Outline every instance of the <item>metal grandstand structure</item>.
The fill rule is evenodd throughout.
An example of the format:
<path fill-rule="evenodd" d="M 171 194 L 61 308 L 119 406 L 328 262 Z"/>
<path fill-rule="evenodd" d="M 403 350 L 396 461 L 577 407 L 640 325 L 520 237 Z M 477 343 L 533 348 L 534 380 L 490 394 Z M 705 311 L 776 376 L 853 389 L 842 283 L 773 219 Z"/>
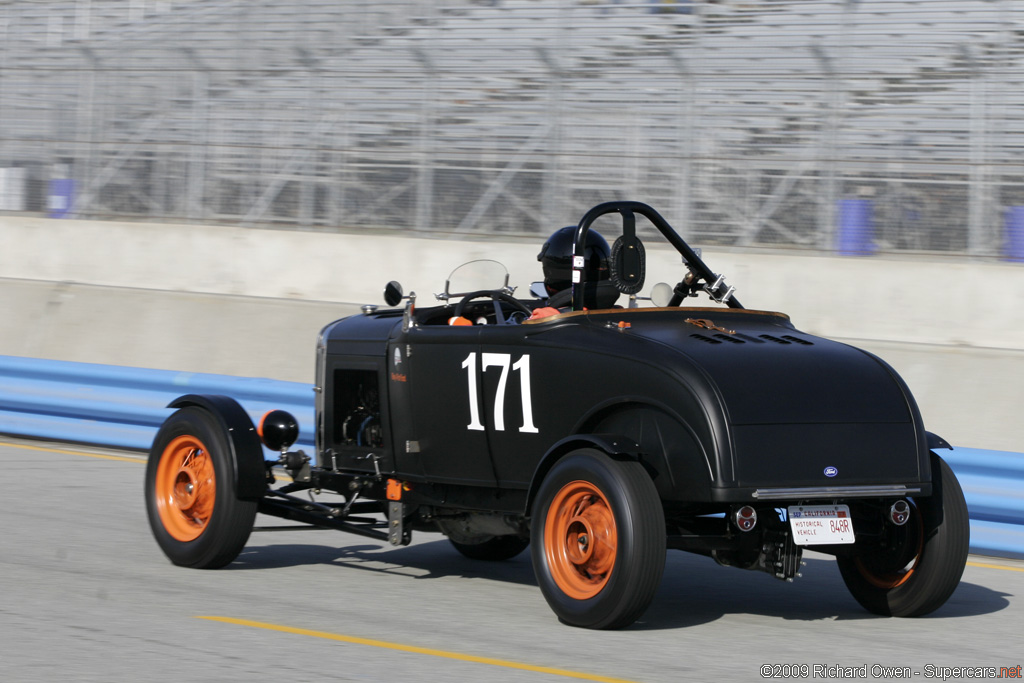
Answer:
<path fill-rule="evenodd" d="M 0 0 L 0 209 L 85 218 L 274 225 L 307 229 L 379 228 L 442 233 L 544 234 L 579 217 L 594 202 L 620 198 L 650 202 L 699 243 L 784 246 L 836 250 L 844 200 L 867 205 L 868 251 L 913 250 L 1001 256 L 1015 227 L 1004 218 L 1024 197 L 1024 3 L 1007 0 L 437 0 Z"/>

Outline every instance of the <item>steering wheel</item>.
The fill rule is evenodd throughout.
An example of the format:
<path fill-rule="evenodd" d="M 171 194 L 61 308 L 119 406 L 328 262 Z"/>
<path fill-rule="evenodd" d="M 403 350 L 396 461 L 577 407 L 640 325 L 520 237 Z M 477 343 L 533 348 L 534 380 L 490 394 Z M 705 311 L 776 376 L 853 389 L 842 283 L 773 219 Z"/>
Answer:
<path fill-rule="evenodd" d="M 478 298 L 489 298 L 494 301 L 496 310 L 500 308 L 496 303 L 500 301 L 508 304 L 517 310 L 524 313 L 528 317 L 532 314 L 532 310 L 522 302 L 516 299 L 511 295 L 499 290 L 479 290 L 466 294 L 457 305 L 454 313 L 455 317 L 462 317 L 463 313 L 468 302 Z M 502 323 L 508 320 L 501 320 Z"/>

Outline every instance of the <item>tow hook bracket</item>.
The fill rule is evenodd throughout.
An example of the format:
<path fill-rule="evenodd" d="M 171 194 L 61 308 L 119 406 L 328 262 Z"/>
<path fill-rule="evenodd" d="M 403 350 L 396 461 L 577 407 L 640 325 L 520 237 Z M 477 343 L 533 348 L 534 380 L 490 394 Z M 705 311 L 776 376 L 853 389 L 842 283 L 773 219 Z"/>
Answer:
<path fill-rule="evenodd" d="M 758 563 L 761 569 L 781 580 L 792 581 L 794 577 L 800 577 L 799 570 L 801 566 L 802 548 L 794 543 L 792 536 L 787 532 L 777 532 L 771 531 L 765 533 L 763 541 L 762 550 Z"/>
<path fill-rule="evenodd" d="M 389 543 L 394 546 L 407 545 L 411 542 L 411 530 L 404 529 L 405 504 L 397 501 L 392 501 L 388 503 L 388 519 Z"/>

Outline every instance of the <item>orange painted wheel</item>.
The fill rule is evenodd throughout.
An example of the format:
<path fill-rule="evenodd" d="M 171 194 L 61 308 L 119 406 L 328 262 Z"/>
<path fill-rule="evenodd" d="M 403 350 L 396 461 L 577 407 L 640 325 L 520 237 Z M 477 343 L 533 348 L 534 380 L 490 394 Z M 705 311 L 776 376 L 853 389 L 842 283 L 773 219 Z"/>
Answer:
<path fill-rule="evenodd" d="M 544 549 L 553 579 L 561 590 L 572 599 L 585 600 L 597 595 L 607 584 L 614 568 L 618 543 L 615 518 L 608 500 L 598 488 L 589 482 L 577 480 L 567 484 L 554 496 L 545 520 Z"/>
<path fill-rule="evenodd" d="M 236 433 L 243 433 L 253 438 L 232 442 L 232 432 L 212 410 L 219 407 L 229 410 L 233 404 L 210 402 L 209 407 L 192 405 L 178 409 L 160 426 L 151 448 L 145 476 L 145 491 L 147 515 L 156 541 L 168 558 L 176 565 L 200 568 L 219 568 L 231 563 L 242 550 L 250 534 L 258 509 L 258 501 L 250 494 L 243 498 L 238 493 L 239 482 L 259 481 L 265 474 L 262 450 L 250 420 L 240 425 Z"/>
<path fill-rule="evenodd" d="M 207 527 L 212 516 L 216 500 L 216 479 L 214 467 L 209 451 L 199 439 L 190 434 L 174 438 L 164 449 L 160 457 L 155 480 L 155 502 L 160 519 L 165 529 L 174 539 L 184 542 L 191 541 L 199 537 Z"/>
<path fill-rule="evenodd" d="M 664 570 L 666 546 L 666 524 L 658 491 L 643 465 L 636 460 L 617 460 L 594 448 L 580 448 L 565 455 L 555 463 L 539 485 L 534 502 L 531 524 L 531 554 L 538 585 L 549 605 L 562 622 L 576 626 L 599 629 L 621 628 L 632 623 L 643 614 L 653 598 Z"/>

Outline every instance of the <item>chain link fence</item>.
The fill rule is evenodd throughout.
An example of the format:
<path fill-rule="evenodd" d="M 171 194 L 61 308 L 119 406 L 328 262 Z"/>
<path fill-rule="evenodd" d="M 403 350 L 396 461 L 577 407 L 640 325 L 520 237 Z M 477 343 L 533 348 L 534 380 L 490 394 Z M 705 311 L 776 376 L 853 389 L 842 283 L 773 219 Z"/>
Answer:
<path fill-rule="evenodd" d="M 697 244 L 779 246 L 845 253 L 926 251 L 1024 260 L 1024 5 L 1013 0 L 304 0 L 288 3 L 264 0 L 0 0 L 0 210 L 74 218 L 226 223 L 308 229 L 388 229 L 420 233 L 540 235 L 575 221 L 594 203 L 619 198 L 648 202 Z"/>

